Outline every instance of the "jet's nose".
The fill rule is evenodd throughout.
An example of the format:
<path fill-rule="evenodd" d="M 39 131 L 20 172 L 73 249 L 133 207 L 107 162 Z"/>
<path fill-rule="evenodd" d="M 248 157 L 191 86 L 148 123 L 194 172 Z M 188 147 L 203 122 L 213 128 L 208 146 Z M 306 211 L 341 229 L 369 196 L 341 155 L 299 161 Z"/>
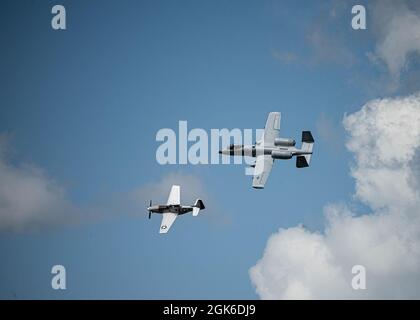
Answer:
<path fill-rule="evenodd" d="M 217 151 L 220 153 L 218 154 L 223 154 L 223 151 L 221 150 Z"/>

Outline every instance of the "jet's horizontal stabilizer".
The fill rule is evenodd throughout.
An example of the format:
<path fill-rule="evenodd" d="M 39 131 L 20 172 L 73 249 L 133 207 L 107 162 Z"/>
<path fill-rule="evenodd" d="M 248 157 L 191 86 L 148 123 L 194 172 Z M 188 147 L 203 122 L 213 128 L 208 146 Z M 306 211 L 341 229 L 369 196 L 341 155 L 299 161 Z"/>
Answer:
<path fill-rule="evenodd" d="M 308 167 L 309 165 L 305 157 L 306 156 L 297 156 L 296 159 L 296 166 L 297 168 L 301 168 Z"/>
<path fill-rule="evenodd" d="M 203 201 L 201 199 L 197 199 L 193 207 L 193 213 L 192 211 L 193 216 L 197 216 L 198 215 L 200 210 L 205 209 L 205 207 Z"/>
<path fill-rule="evenodd" d="M 314 139 L 310 131 L 302 131 L 302 142 L 307 143 L 314 143 Z"/>
<path fill-rule="evenodd" d="M 296 158 L 296 166 L 297 168 L 301 168 L 308 167 L 309 166 L 313 150 L 314 140 L 314 139 L 310 131 L 302 131 L 302 145 L 301 149 L 303 152 L 307 152 L 311 154 L 309 154 L 298 156 Z"/>

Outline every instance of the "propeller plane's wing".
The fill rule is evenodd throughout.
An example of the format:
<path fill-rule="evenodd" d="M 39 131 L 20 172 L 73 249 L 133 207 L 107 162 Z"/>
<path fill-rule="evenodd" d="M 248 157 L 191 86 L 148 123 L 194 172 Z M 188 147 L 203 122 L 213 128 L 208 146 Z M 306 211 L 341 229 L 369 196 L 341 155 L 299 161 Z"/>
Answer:
<path fill-rule="evenodd" d="M 180 205 L 180 186 L 176 185 L 173 185 L 171 189 L 169 197 L 167 203 L 167 205 Z"/>
<path fill-rule="evenodd" d="M 177 213 L 173 212 L 164 212 L 163 215 L 159 233 L 167 233 L 174 222 L 178 215 Z M 180 205 L 180 186 L 178 185 L 173 185 L 170 192 L 167 202 L 167 206 L 176 205 L 174 206 Z"/>
<path fill-rule="evenodd" d="M 152 201 L 147 209 L 149 212 L 149 220 L 152 213 L 162 214 L 162 219 L 160 227 L 159 233 L 163 234 L 168 232 L 178 216 L 191 212 L 193 216 L 197 216 L 200 211 L 201 210 L 205 209 L 204 203 L 201 199 L 197 199 L 194 205 L 186 206 L 182 206 L 180 203 L 180 185 L 172 185 L 170 193 L 166 205 L 158 205 L 152 206 Z"/>
<path fill-rule="evenodd" d="M 163 216 L 161 224 L 159 233 L 167 233 L 174 222 L 178 215 L 176 213 L 170 212 L 165 212 L 167 213 L 163 213 Z"/>

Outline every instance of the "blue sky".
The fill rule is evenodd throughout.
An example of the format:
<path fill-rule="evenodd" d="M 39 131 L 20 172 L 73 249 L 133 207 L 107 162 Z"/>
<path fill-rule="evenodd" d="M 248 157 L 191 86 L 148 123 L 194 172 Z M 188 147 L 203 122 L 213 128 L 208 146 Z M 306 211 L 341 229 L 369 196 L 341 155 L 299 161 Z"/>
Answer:
<path fill-rule="evenodd" d="M 0 235 L 0 297 L 4 299 L 23 298 L 45 299 L 80 298 L 176 299 L 189 298 L 253 299 L 258 297 L 250 281 L 248 271 L 262 255 L 268 236 L 280 229 L 303 223 L 311 230 L 323 230 L 322 208 L 330 202 L 339 202 L 351 198 L 354 184 L 349 174 L 350 155 L 344 147 L 345 135 L 341 122 L 344 114 L 356 111 L 368 100 L 378 96 L 378 89 L 370 84 L 384 70 L 368 61 L 365 54 L 375 48 L 371 31 L 352 31 L 350 6 L 337 6 L 337 2 L 289 1 L 61 1 L 67 12 L 67 31 L 56 31 L 51 28 L 51 8 L 57 1 L 10 1 L 1 4 L 0 37 L 3 41 L 0 53 L 0 133 L 9 134 L 12 153 L 8 160 L 11 165 L 30 163 L 43 170 L 47 176 L 65 189 L 67 201 L 77 208 L 95 208 L 96 218 L 71 226 L 40 227 L 28 232 L 3 231 Z M 155 159 L 156 147 L 155 134 L 161 128 L 177 128 L 179 120 L 187 120 L 190 128 L 263 128 L 269 111 L 282 111 L 281 135 L 299 140 L 301 129 L 312 130 L 316 141 L 315 152 L 310 168 L 297 170 L 293 161 L 276 163 L 265 190 L 254 190 L 241 165 L 159 165 Z M 170 174 L 192 177 L 204 187 L 203 201 L 210 197 L 213 205 L 197 218 L 180 216 L 167 236 L 157 234 L 161 217 L 146 220 L 147 201 L 130 214 L 124 212 L 125 206 L 107 205 L 113 197 L 158 183 Z M 63 264 L 67 271 L 67 290 L 51 290 L 51 266 Z M 165 201 L 167 193 L 153 195 L 154 201 Z M 211 223 L 210 214 L 222 219 L 223 223 Z M 331 19 L 331 12 L 336 7 L 339 17 Z"/>

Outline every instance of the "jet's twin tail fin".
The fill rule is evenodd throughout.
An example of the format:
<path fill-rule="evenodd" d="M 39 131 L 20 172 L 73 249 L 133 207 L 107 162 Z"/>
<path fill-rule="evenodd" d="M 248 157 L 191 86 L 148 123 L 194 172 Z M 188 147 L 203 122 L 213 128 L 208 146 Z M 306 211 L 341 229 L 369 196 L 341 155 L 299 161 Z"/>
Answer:
<path fill-rule="evenodd" d="M 313 152 L 314 139 L 310 131 L 303 131 L 302 134 L 302 145 L 301 150 L 305 152 Z M 304 155 L 298 156 L 296 158 L 296 167 L 299 168 L 307 167 L 309 166 L 312 154 L 308 154 Z"/>
<path fill-rule="evenodd" d="M 193 211 L 192 214 L 193 216 L 197 216 L 199 213 L 199 211 L 205 209 L 205 207 L 203 201 L 201 199 L 197 199 L 193 207 Z"/>

